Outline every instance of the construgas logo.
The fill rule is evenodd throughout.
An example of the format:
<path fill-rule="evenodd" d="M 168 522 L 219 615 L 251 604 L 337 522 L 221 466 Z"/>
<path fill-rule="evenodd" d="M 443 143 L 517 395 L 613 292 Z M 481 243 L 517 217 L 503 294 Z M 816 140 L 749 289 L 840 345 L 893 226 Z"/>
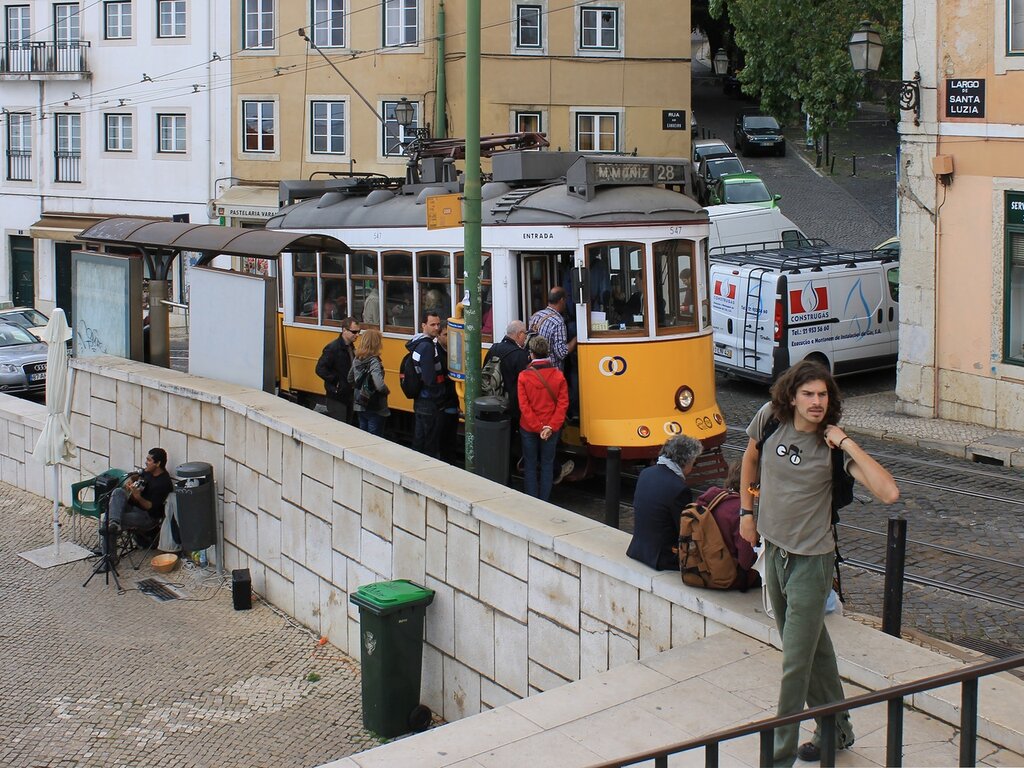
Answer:
<path fill-rule="evenodd" d="M 714 285 L 714 295 L 733 300 L 736 298 L 736 284 L 731 281 L 716 279 Z"/>
<path fill-rule="evenodd" d="M 622 356 L 605 356 L 599 360 L 598 366 L 601 374 L 605 376 L 621 376 L 627 371 L 627 361 Z"/>
<path fill-rule="evenodd" d="M 790 291 L 790 301 L 791 313 L 794 315 L 818 312 L 826 312 L 829 307 L 827 286 L 815 286 L 812 282 L 808 282 L 802 289 Z"/>
<path fill-rule="evenodd" d="M 669 421 L 664 424 L 664 430 L 667 435 L 672 436 L 682 434 L 683 430 L 682 426 L 677 421 Z"/>

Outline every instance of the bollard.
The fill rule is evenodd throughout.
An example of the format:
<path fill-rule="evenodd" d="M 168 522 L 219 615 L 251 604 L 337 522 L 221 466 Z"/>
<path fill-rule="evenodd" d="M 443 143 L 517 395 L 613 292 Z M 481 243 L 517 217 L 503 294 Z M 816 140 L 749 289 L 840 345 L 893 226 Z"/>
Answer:
<path fill-rule="evenodd" d="M 857 157 L 854 153 L 852 156 L 852 171 L 851 176 L 856 177 L 857 175 Z"/>
<path fill-rule="evenodd" d="M 816 151 L 816 156 L 815 167 L 820 168 L 822 164 L 822 153 L 819 147 Z"/>
<path fill-rule="evenodd" d="M 834 175 L 835 156 L 833 155 L 831 159 L 831 161 L 829 165 L 829 173 L 830 175 Z"/>
<path fill-rule="evenodd" d="M 619 519 L 621 484 L 621 449 L 616 447 L 608 447 L 605 466 L 606 482 L 606 496 L 604 520 L 605 524 L 616 529 L 619 529 Z"/>
<path fill-rule="evenodd" d="M 906 548 L 906 519 L 894 517 L 888 520 L 887 545 L 883 605 L 883 632 L 896 637 L 900 637 Z"/>

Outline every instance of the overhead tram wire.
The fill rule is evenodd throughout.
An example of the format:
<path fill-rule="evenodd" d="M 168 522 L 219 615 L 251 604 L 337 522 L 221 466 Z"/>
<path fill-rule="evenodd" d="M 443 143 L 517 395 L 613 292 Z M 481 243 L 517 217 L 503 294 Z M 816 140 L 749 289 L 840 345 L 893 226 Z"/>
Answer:
<path fill-rule="evenodd" d="M 241 48 L 222 56 L 213 51 L 213 56 L 202 61 L 162 74 L 150 76 L 150 81 L 155 83 L 169 77 L 220 61 L 228 61 L 240 55 L 248 53 L 254 49 Z M 346 55 L 346 59 L 351 60 L 377 55 L 400 48 L 415 47 L 416 46 L 381 46 L 372 49 L 356 51 Z M 115 94 L 138 85 L 140 81 L 136 80 L 129 83 L 90 93 L 87 99 L 92 100 L 100 96 Z M 544 11 L 542 15 L 549 16 L 555 13 L 574 9 L 586 4 L 586 0 L 576 0 L 568 5 Z M 61 107 L 66 99 L 59 99 L 50 103 L 41 105 L 33 105 L 32 111 Z M 349 11 L 345 13 L 346 23 L 352 16 L 365 11 L 378 11 L 378 5 L 372 5 L 353 11 Z M 481 29 L 488 29 L 511 25 L 517 20 L 510 18 L 487 25 Z M 274 38 L 276 42 L 294 33 L 304 31 L 304 26 L 282 32 Z M 423 37 L 416 45 L 437 42 L 439 36 Z M 445 39 L 449 40 L 465 34 L 465 31 L 445 34 Z M 240 81 L 239 85 L 265 78 L 258 78 L 252 81 Z M 89 7 L 99 4 L 100 0 L 95 0 Z M 322 54 L 329 65 L 331 61 L 326 55 Z M 136 103 L 147 103 L 148 100 Z M 206 90 L 213 91 L 214 87 Z"/>
<path fill-rule="evenodd" d="M 384 118 L 379 114 L 377 110 L 338 67 L 316 46 L 312 39 L 307 36 L 304 28 L 299 28 L 298 34 L 308 45 L 319 53 L 324 60 L 345 82 L 363 102 L 383 126 L 385 123 Z"/>

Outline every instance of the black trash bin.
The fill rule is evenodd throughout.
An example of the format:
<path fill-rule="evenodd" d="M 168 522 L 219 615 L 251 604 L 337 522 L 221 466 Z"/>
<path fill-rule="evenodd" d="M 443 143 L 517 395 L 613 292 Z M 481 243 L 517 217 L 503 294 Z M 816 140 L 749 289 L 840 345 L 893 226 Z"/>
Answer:
<path fill-rule="evenodd" d="M 475 473 L 504 485 L 508 485 L 509 479 L 510 445 L 511 435 L 511 421 L 508 404 L 503 398 L 492 396 L 481 396 L 474 401 L 475 430 Z"/>
<path fill-rule="evenodd" d="M 202 462 L 191 462 L 177 465 L 175 473 L 180 482 L 175 489 L 175 495 L 177 506 L 177 517 L 182 549 L 186 551 L 204 550 L 216 544 L 216 504 L 212 465 Z"/>
<path fill-rule="evenodd" d="M 431 711 L 419 703 L 425 609 L 433 601 L 434 591 L 405 580 L 397 580 L 360 586 L 349 600 L 360 608 L 360 633 L 363 721 L 364 727 L 382 737 L 389 738 L 424 729 L 431 723 Z"/>

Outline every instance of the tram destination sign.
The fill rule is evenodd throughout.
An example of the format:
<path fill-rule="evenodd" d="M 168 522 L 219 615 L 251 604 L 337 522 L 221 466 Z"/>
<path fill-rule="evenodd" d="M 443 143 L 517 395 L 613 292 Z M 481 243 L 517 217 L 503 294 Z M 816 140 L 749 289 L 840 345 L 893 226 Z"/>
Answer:
<path fill-rule="evenodd" d="M 566 177 L 570 191 L 586 199 L 592 199 L 594 188 L 600 186 L 634 185 L 645 186 L 662 184 L 671 185 L 681 185 L 686 182 L 688 166 L 687 161 L 681 159 L 624 157 L 602 158 L 583 156 L 569 168 Z"/>
<path fill-rule="evenodd" d="M 985 118 L 985 79 L 976 78 L 972 79 L 946 79 L 945 100 L 945 117 L 950 118 Z"/>

